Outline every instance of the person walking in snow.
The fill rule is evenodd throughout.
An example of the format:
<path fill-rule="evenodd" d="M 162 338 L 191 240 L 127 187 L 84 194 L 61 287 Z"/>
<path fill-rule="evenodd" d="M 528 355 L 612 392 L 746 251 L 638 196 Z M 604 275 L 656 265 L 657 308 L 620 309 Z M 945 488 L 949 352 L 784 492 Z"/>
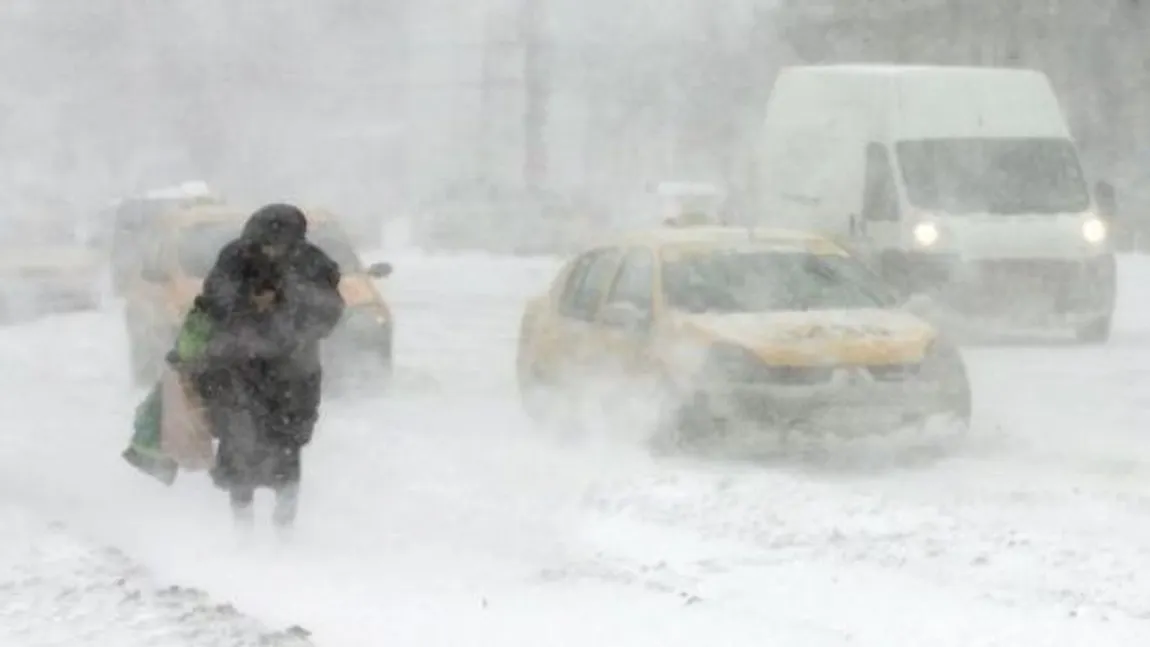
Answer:
<path fill-rule="evenodd" d="M 270 204 L 256 211 L 248 220 L 240 236 L 222 249 L 193 306 L 212 320 L 213 330 L 203 362 L 186 370 L 204 402 L 211 427 L 219 442 L 211 475 L 216 486 L 228 492 L 235 519 L 247 526 L 254 520 L 253 500 L 256 489 L 271 488 L 277 497 L 272 522 L 283 530 L 295 524 L 302 471 L 301 451 L 312 439 L 321 401 L 322 373 L 319 346 L 341 319 L 345 305 L 338 289 L 341 275 L 339 266 L 316 246 L 307 241 L 307 221 L 301 210 L 288 204 Z"/>

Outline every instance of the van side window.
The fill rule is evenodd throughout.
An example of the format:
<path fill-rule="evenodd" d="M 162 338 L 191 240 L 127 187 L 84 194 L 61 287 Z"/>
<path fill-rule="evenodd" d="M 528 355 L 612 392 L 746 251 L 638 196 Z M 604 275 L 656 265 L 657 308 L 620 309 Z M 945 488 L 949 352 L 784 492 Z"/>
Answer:
<path fill-rule="evenodd" d="M 873 221 L 899 221 L 899 205 L 889 155 L 885 145 L 878 143 L 870 143 L 866 150 L 866 161 L 863 209 L 863 219 Z"/>

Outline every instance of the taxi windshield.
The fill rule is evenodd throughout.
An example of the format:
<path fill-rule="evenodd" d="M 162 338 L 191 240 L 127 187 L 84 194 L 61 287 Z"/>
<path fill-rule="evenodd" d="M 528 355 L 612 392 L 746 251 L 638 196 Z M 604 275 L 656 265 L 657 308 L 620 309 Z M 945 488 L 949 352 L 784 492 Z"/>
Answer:
<path fill-rule="evenodd" d="M 743 313 L 806 310 L 841 310 L 891 307 L 897 302 L 893 292 L 862 264 L 847 257 L 815 254 L 799 251 L 729 250 L 688 256 L 665 262 L 662 270 L 663 287 L 668 307 L 692 313 Z"/>
<path fill-rule="evenodd" d="M 240 234 L 243 222 L 208 222 L 192 225 L 182 230 L 178 246 L 178 255 L 181 268 L 191 276 L 202 278 L 206 276 L 215 262 L 221 249 Z M 362 263 L 346 235 L 337 227 L 330 225 L 318 225 L 309 230 L 308 239 L 331 257 L 345 273 L 363 272 Z"/>

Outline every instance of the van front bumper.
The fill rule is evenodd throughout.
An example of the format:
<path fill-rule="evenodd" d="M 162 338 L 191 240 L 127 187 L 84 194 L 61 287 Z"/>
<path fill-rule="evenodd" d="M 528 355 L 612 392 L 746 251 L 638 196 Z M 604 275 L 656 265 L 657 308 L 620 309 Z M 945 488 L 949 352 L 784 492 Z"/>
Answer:
<path fill-rule="evenodd" d="M 1116 298 L 1116 262 L 1113 253 L 1075 259 L 993 259 L 965 260 L 924 254 L 914 262 L 920 277 L 934 279 L 915 286 L 914 290 L 929 293 L 957 315 L 978 320 L 1037 326 L 1083 325 L 1108 316 L 1113 312 Z"/>

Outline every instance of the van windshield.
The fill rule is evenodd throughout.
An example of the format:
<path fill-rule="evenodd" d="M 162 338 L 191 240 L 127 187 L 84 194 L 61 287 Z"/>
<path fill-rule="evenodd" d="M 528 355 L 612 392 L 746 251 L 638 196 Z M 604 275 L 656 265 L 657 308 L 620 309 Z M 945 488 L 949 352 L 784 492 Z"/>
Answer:
<path fill-rule="evenodd" d="M 1006 138 L 976 139 L 962 138 L 901 141 L 896 148 L 910 204 L 921 209 L 942 211 L 948 214 L 990 213 L 995 214 L 1050 214 L 1084 211 L 1090 207 L 1089 193 L 1073 145 L 1069 140 L 1053 138 Z"/>
<path fill-rule="evenodd" d="M 803 310 L 830 310 L 884 308 L 896 303 L 895 296 L 880 279 L 859 262 L 847 257 L 814 255 L 810 253 L 754 250 L 723 250 L 664 262 L 662 273 L 663 287 L 668 307 L 692 313 L 743 313 Z"/>

